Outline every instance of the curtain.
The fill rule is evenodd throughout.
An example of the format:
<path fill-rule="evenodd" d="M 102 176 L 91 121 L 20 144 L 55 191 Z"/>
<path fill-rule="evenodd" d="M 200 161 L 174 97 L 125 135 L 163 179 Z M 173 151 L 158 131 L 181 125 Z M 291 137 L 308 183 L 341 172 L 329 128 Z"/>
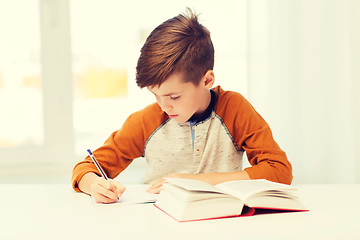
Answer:
<path fill-rule="evenodd" d="M 272 1 L 260 0 L 250 0 L 248 5 L 248 96 L 251 102 L 270 125 L 273 131 L 274 137 L 286 153 L 293 166 L 294 183 L 360 183 L 360 74 L 360 2 L 356 0 L 276 0 Z"/>

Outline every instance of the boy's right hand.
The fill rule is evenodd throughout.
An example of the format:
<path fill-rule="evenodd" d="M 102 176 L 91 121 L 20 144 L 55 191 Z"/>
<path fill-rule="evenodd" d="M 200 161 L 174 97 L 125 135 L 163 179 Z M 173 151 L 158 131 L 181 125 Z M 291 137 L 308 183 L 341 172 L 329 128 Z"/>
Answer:
<path fill-rule="evenodd" d="M 102 177 L 96 177 L 90 186 L 89 193 L 94 199 L 96 203 L 112 203 L 118 200 L 121 196 L 125 190 L 125 188 L 120 182 L 111 179 L 107 180 Z"/>
<path fill-rule="evenodd" d="M 78 186 L 81 191 L 86 193 L 92 196 L 97 203 L 111 203 L 117 201 L 121 196 L 125 190 L 125 187 L 119 182 L 110 178 L 108 182 L 105 178 L 99 176 L 93 172 L 87 172 L 81 179 Z"/>

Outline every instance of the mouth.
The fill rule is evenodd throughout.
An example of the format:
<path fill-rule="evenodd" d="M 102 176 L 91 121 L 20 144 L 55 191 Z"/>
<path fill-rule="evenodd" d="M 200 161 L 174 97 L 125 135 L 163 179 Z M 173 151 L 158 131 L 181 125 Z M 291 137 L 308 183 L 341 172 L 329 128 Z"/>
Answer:
<path fill-rule="evenodd" d="M 179 116 L 180 115 L 169 115 L 170 118 L 175 118 Z"/>

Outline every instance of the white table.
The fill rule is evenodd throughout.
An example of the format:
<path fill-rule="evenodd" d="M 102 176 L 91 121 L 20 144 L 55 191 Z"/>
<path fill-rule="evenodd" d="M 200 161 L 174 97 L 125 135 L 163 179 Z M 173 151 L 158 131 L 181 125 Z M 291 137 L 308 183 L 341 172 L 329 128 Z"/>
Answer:
<path fill-rule="evenodd" d="M 23 239 L 141 239 L 200 239 L 303 239 L 360 239 L 360 185 L 298 185 L 299 193 L 302 201 L 310 211 L 306 212 L 271 214 L 246 217 L 179 223 L 172 219 L 150 204 L 124 205 L 119 204 L 105 205 L 95 205 L 86 194 L 73 192 L 70 185 L 62 185 L 2 184 L 0 188 L 0 240 Z"/>

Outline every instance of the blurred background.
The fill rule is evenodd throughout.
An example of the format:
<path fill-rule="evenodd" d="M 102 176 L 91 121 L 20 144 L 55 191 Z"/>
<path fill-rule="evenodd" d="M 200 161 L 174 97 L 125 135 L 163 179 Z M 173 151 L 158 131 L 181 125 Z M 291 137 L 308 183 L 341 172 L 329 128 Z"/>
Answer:
<path fill-rule="evenodd" d="M 360 183 L 360 0 L 234 0 L 214 1 L 204 0 L 154 1 L 136 0 L 129 1 L 111 0 L 0 0 L 0 183 L 70 183 L 72 167 L 85 157 L 87 148 L 97 149 L 111 133 L 119 128 L 128 115 L 156 100 L 146 89 L 140 90 L 135 84 L 135 69 L 140 50 L 149 33 L 162 22 L 184 12 L 187 5 L 200 14 L 199 21 L 210 30 L 215 48 L 215 68 L 216 84 L 227 90 L 237 91 L 244 95 L 271 126 L 275 139 L 286 153 L 293 166 L 294 183 Z M 140 182 L 146 166 L 144 159 L 137 159 L 118 179 L 125 183 Z"/>

